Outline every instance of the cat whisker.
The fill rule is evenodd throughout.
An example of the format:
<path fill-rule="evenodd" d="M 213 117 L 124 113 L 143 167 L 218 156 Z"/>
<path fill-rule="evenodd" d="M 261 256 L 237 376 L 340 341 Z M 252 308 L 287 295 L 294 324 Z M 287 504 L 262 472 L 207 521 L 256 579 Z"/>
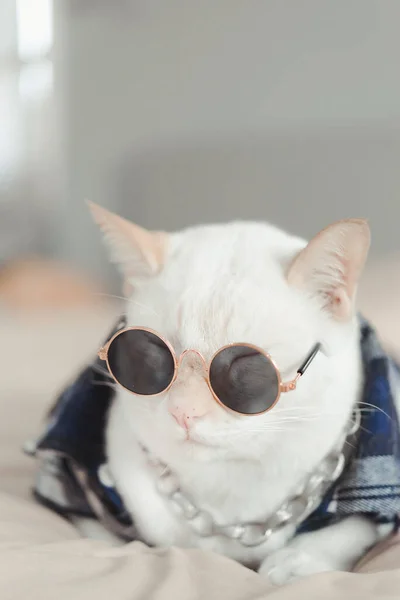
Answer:
<path fill-rule="evenodd" d="M 372 411 L 375 410 L 382 413 L 383 414 L 391 421 L 392 419 L 392 417 L 382 409 L 381 408 L 369 403 L 363 402 L 358 403 L 366 407 L 370 407 L 371 412 Z M 363 410 L 362 408 L 361 410 Z"/>
<path fill-rule="evenodd" d="M 159 317 L 160 315 L 154 308 L 143 304 L 138 302 L 135 300 L 121 296 L 120 296 L 113 294 L 112 294 L 100 292 L 94 294 L 97 296 L 106 297 L 108 298 L 121 300 L 139 308 L 143 309 Z"/>
<path fill-rule="evenodd" d="M 112 381 L 113 381 L 110 374 L 108 370 L 97 364 L 93 364 L 91 368 L 92 368 L 92 370 L 101 375 L 106 377 Z"/>
<path fill-rule="evenodd" d="M 209 434 L 208 437 L 212 438 L 239 437 L 245 437 L 257 433 L 285 432 L 289 428 L 285 427 L 279 427 L 273 426 L 275 427 L 256 428 L 244 431 L 233 430 L 221 432 L 213 434 Z"/>
<path fill-rule="evenodd" d="M 297 423 L 311 422 L 320 421 L 329 415 L 323 414 L 304 414 L 302 415 L 300 414 L 295 416 L 291 417 L 290 416 L 284 417 L 274 420 L 274 424 L 288 423 L 292 422 Z"/>
<path fill-rule="evenodd" d="M 277 407 L 274 408 L 274 413 L 276 414 L 280 413 L 293 412 L 303 410 L 307 410 L 311 409 L 313 410 L 317 407 L 310 405 L 308 406 L 294 406 L 281 408 Z"/>
<path fill-rule="evenodd" d="M 117 299 L 125 301 L 127 301 L 127 298 L 125 298 L 122 296 L 117 295 L 103 292 L 96 292 L 92 295 L 99 297 L 104 297 L 113 299 Z"/>
<path fill-rule="evenodd" d="M 346 445 L 350 447 L 354 450 L 356 447 L 356 446 L 347 440 L 345 440 L 344 445 Z"/>
<path fill-rule="evenodd" d="M 363 426 L 360 425 L 360 430 L 371 435 L 372 433 L 371 431 Z"/>
<path fill-rule="evenodd" d="M 328 412 L 322 412 L 306 415 L 289 416 L 278 419 L 273 422 L 263 423 L 249 429 L 245 430 L 230 429 L 213 434 L 209 437 L 221 438 L 230 437 L 244 437 L 256 433 L 281 432 L 287 431 L 289 427 L 293 424 L 318 421 L 321 417 L 323 418 L 327 416 L 336 416 L 340 414 L 340 411 Z"/>
<path fill-rule="evenodd" d="M 92 385 L 99 386 L 108 387 L 114 390 L 116 385 L 115 383 L 110 382 L 106 382 L 94 381 L 93 379 L 92 384 Z"/>

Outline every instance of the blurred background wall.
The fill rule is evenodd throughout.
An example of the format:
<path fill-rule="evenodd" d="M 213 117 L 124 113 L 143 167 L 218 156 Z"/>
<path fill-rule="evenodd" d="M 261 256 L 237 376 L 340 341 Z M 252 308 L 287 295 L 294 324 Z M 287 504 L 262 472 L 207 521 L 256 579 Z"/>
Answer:
<path fill-rule="evenodd" d="M 0 255 L 18 251 L 20 244 L 42 254 L 53 254 L 95 276 L 105 277 L 111 287 L 114 281 L 95 228 L 90 221 L 84 202 L 86 197 L 146 226 L 170 230 L 195 223 L 236 219 L 265 219 L 307 237 L 333 220 L 350 216 L 368 216 L 374 235 L 373 258 L 400 251 L 398 228 L 400 217 L 400 4 L 399 0 L 167 0 L 4 0 L 0 3 L 0 92 L 0 215 L 10 242 L 0 244 Z"/>

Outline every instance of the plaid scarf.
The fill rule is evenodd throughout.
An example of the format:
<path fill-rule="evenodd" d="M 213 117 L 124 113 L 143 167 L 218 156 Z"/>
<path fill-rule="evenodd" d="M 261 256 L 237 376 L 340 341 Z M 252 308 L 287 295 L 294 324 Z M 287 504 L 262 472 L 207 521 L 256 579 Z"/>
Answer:
<path fill-rule="evenodd" d="M 104 364 L 97 358 L 60 396 L 52 410 L 44 433 L 29 451 L 37 457 L 39 465 L 34 491 L 40 501 L 68 518 L 79 515 L 98 519 L 113 533 L 127 540 L 139 539 L 135 526 L 107 472 L 105 448 L 105 430 L 108 412 L 115 393 L 110 377 L 104 373 Z M 399 417 L 396 407 L 400 408 L 400 368 L 383 350 L 374 331 L 368 323 L 360 319 L 360 340 L 364 372 L 364 387 L 362 397 L 362 414 L 357 446 L 342 476 L 325 495 L 316 511 L 303 522 L 298 531 L 310 531 L 331 523 L 339 518 L 355 514 L 365 514 L 376 521 L 396 524 L 400 513 L 400 440 Z M 124 319 L 118 323 L 114 333 L 124 326 Z"/>

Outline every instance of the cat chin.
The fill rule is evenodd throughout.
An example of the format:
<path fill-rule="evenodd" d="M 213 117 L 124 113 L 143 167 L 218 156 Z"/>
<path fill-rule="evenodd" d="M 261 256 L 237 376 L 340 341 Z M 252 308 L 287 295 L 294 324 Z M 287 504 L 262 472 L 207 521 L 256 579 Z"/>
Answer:
<path fill-rule="evenodd" d="M 211 455 L 214 457 L 217 452 L 224 452 L 225 454 L 228 452 L 228 448 L 224 448 L 216 439 L 209 439 L 205 436 L 193 432 L 187 437 L 184 433 L 178 437 L 170 438 L 171 439 L 166 438 L 165 441 L 166 444 L 174 445 L 181 453 L 196 453 L 196 456 L 202 454 L 207 455 Z"/>
<path fill-rule="evenodd" d="M 209 438 L 193 434 L 191 438 L 173 442 L 171 441 L 171 447 L 173 446 L 178 453 L 202 462 L 206 462 L 214 460 L 255 460 L 259 459 L 260 453 L 260 449 L 255 447 L 253 452 L 251 446 L 243 442 L 233 443 L 228 443 L 219 441 L 213 437 Z"/>

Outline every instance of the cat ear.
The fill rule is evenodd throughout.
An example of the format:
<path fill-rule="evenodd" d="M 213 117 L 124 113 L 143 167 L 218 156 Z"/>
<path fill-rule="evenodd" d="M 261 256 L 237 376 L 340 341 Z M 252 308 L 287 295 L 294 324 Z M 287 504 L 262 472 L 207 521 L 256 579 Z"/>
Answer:
<path fill-rule="evenodd" d="M 304 289 L 314 296 L 320 299 L 323 308 L 331 313 L 336 319 L 343 320 L 349 319 L 354 313 L 355 296 L 358 282 L 366 260 L 370 244 L 370 231 L 367 221 L 360 219 L 351 219 L 335 223 L 323 230 L 296 256 L 288 271 L 288 280 L 291 285 Z"/>
<path fill-rule="evenodd" d="M 95 204 L 90 202 L 89 207 L 95 221 L 103 232 L 106 243 L 110 250 L 112 262 L 118 265 L 128 283 L 154 275 L 161 270 L 164 259 L 167 238 L 167 234 L 159 232 L 151 232 Z"/>

